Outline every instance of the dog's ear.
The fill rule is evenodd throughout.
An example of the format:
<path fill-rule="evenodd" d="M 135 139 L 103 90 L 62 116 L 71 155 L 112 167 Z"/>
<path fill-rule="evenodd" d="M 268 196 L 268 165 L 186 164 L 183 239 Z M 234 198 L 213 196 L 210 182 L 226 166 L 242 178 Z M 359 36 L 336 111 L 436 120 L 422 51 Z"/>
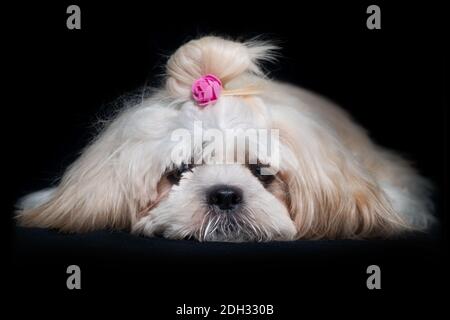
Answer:
<path fill-rule="evenodd" d="M 153 106 L 141 108 L 132 108 L 126 111 L 107 127 L 87 148 L 65 173 L 55 191 L 47 202 L 35 208 L 31 208 L 18 212 L 17 219 L 20 225 L 59 229 L 63 231 L 74 232 L 80 232 L 110 227 L 115 228 L 126 228 L 135 222 L 140 212 L 158 199 L 157 185 L 165 168 L 164 158 L 159 144 L 162 138 L 167 135 L 163 127 L 168 117 L 175 117 L 174 110 Z"/>
<path fill-rule="evenodd" d="M 312 119 L 303 118 L 299 116 L 287 114 L 283 116 L 282 124 L 278 124 L 282 147 L 282 167 L 284 167 L 283 178 L 288 186 L 290 213 L 297 227 L 299 237 L 308 238 L 357 238 L 375 235 L 388 235 L 409 227 L 394 210 L 386 195 L 375 179 L 351 151 L 336 138 L 335 134 Z"/>

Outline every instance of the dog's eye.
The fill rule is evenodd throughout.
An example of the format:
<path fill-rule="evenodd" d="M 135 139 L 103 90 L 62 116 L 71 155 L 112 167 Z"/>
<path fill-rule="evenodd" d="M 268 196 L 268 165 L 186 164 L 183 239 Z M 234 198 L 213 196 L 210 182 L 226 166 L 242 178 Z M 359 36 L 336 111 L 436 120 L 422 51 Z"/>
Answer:
<path fill-rule="evenodd" d="M 266 174 L 262 174 L 262 169 L 269 166 L 259 164 L 251 164 L 248 166 L 253 175 L 259 179 L 265 186 L 271 183 L 275 178 L 275 176 L 274 175 L 265 173 Z"/>
<path fill-rule="evenodd" d="M 167 179 L 173 184 L 178 184 L 182 177 L 183 173 L 187 172 L 188 171 L 192 171 L 192 165 L 187 165 L 189 164 L 182 163 L 181 166 L 171 171 L 167 174 Z"/>

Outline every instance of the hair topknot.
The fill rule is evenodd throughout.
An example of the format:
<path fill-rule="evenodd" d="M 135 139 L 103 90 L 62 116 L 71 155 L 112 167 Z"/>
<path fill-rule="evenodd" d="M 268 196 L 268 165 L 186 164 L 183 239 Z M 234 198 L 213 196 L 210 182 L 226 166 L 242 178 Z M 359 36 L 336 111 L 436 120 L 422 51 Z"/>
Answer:
<path fill-rule="evenodd" d="M 277 47 L 270 43 L 257 40 L 251 40 L 243 42 L 234 41 L 214 36 L 207 36 L 198 39 L 192 40 L 181 46 L 169 59 L 166 68 L 167 77 L 166 84 L 166 88 L 171 96 L 181 99 L 189 99 L 191 95 L 191 87 L 195 80 L 207 74 L 212 74 L 220 79 L 225 89 L 227 84 L 241 76 L 247 74 L 252 74 L 258 76 L 264 76 L 257 62 L 270 60 L 274 60 L 274 53 Z"/>

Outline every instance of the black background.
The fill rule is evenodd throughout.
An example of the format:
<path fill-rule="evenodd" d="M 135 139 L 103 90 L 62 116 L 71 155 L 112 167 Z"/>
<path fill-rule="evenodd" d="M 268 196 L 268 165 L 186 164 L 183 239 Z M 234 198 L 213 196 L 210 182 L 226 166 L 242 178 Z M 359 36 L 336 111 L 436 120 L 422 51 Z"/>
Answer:
<path fill-rule="evenodd" d="M 349 111 L 368 130 L 375 141 L 404 155 L 413 161 L 421 173 L 432 180 L 435 186 L 434 199 L 441 226 L 430 236 L 408 241 L 354 243 L 350 241 L 294 245 L 287 244 L 239 245 L 203 244 L 165 240 L 133 239 L 119 232 L 117 242 L 102 245 L 103 233 L 73 239 L 80 243 L 99 244 L 84 252 L 77 245 L 56 247 L 48 238 L 30 250 L 23 244 L 40 238 L 39 230 L 33 238 L 10 224 L 9 232 L 12 243 L 13 270 L 8 276 L 14 290 L 11 296 L 22 301 L 16 312 L 26 312 L 31 309 L 49 315 L 63 316 L 94 309 L 103 313 L 141 314 L 145 318 L 167 319 L 175 315 L 175 306 L 185 303 L 200 305 L 267 303 L 276 305 L 277 316 L 286 319 L 300 318 L 311 311 L 317 316 L 338 314 L 362 317 L 392 313 L 400 315 L 435 311 L 442 307 L 441 292 L 447 281 L 444 263 L 447 219 L 446 202 L 446 113 L 445 80 L 447 64 L 444 51 L 443 8 L 437 5 L 425 4 L 373 2 L 381 6 L 382 30 L 366 29 L 366 9 L 372 2 L 299 2 L 275 1 L 271 3 L 193 1 L 182 4 L 171 2 L 116 2 L 61 1 L 53 3 L 20 3 L 6 10 L 11 55 L 6 62 L 14 70 L 9 81 L 13 98 L 3 109 L 3 122 L 12 157 L 6 173 L 12 179 L 6 191 L 10 214 L 15 200 L 26 193 L 48 186 L 58 178 L 96 132 L 95 123 L 119 107 L 124 96 L 144 92 L 146 87 L 159 85 L 166 57 L 187 40 L 210 33 L 247 39 L 261 34 L 265 39 L 274 39 L 282 48 L 279 64 L 266 66 L 272 77 L 295 83 L 327 96 Z M 65 289 L 65 268 L 70 264 L 79 264 L 83 271 L 83 290 L 75 292 Z M 370 264 L 379 264 L 383 270 L 381 291 L 367 291 L 365 268 Z M 77 3 L 81 8 L 82 30 L 66 29 L 66 7 Z M 128 250 L 126 242 L 141 241 L 154 253 L 145 254 L 139 242 L 139 251 Z M 55 234 L 49 239 L 64 242 L 64 236 Z"/>

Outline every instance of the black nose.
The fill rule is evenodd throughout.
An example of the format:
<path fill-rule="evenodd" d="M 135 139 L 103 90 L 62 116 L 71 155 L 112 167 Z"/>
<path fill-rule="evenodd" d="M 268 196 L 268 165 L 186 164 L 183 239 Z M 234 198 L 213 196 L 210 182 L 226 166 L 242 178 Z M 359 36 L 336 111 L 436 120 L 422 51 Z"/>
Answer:
<path fill-rule="evenodd" d="M 232 186 L 224 185 L 218 185 L 220 186 L 215 186 L 209 190 L 208 195 L 208 204 L 215 206 L 222 210 L 231 210 L 235 209 L 242 201 L 242 193 L 241 189 Z"/>

